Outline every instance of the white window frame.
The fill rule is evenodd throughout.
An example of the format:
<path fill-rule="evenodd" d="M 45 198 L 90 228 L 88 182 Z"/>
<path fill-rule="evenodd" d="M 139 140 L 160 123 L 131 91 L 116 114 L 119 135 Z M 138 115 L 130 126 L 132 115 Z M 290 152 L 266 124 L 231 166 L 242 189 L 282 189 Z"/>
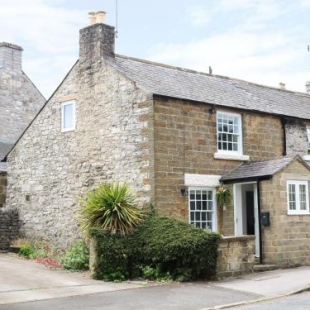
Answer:
<path fill-rule="evenodd" d="M 202 213 L 206 213 L 206 218 L 207 220 L 207 213 L 212 213 L 212 226 L 211 230 L 214 232 L 217 232 L 217 212 L 216 193 L 216 189 L 212 187 L 213 188 L 207 187 L 199 187 L 195 186 L 197 187 L 189 187 L 188 190 L 188 203 L 189 219 L 189 223 L 199 228 L 198 226 L 196 226 L 196 222 L 198 222 L 202 225 L 203 221 L 207 223 L 207 221 L 201 219 L 203 215 L 200 215 L 200 220 L 196 220 L 196 218 L 193 222 L 191 219 L 191 213 L 194 211 Z M 202 212 L 205 210 L 200 210 L 196 209 L 197 205 L 195 206 L 195 210 L 191 210 L 191 199 L 191 191 L 211 191 L 212 193 L 212 199 L 213 209 L 211 212 L 207 210 L 204 211 L 206 212 Z M 194 201 L 197 202 L 196 198 Z M 200 227 L 200 228 L 204 229 L 203 227 Z M 208 229 L 208 227 L 205 228 L 206 229 Z"/>
<path fill-rule="evenodd" d="M 218 111 L 216 117 L 216 145 L 217 151 L 214 155 L 215 160 L 216 159 L 225 159 L 230 160 L 247 161 L 250 159 L 248 155 L 243 155 L 243 145 L 242 124 L 242 119 L 241 114 L 222 111 Z M 221 150 L 218 148 L 219 138 L 218 123 L 219 115 L 225 115 L 229 117 L 233 117 L 238 119 L 238 125 L 237 123 L 239 133 L 238 134 L 238 138 L 237 145 L 238 149 L 237 151 L 229 150 Z"/>
<path fill-rule="evenodd" d="M 63 102 L 61 106 L 61 131 L 64 132 L 71 131 L 75 130 L 76 116 L 76 107 L 75 100 L 71 100 L 69 101 Z M 65 111 L 65 107 L 71 105 L 72 105 L 73 110 L 72 117 L 73 118 L 72 123 L 72 127 L 65 127 L 65 114 L 64 116 Z"/>
<path fill-rule="evenodd" d="M 287 214 L 290 215 L 300 215 L 309 214 L 309 200 L 308 185 L 308 181 L 307 181 L 288 180 L 287 183 Z M 289 186 L 291 185 L 295 185 L 295 198 L 296 210 L 294 210 L 290 209 L 290 197 Z M 305 185 L 305 192 L 306 198 L 305 196 L 306 202 L 306 210 L 301 210 L 301 204 L 299 186 L 301 185 Z"/>
<path fill-rule="evenodd" d="M 236 113 L 231 113 L 219 111 L 218 110 L 216 119 L 217 137 L 217 152 L 219 153 L 232 154 L 241 155 L 243 154 L 242 141 L 242 122 L 241 115 Z M 231 150 L 221 150 L 218 148 L 219 138 L 218 123 L 219 117 L 220 115 L 224 115 L 228 117 L 237 118 L 238 120 L 238 132 L 239 130 L 238 136 L 238 140 L 237 145 L 238 149 L 237 151 Z"/>

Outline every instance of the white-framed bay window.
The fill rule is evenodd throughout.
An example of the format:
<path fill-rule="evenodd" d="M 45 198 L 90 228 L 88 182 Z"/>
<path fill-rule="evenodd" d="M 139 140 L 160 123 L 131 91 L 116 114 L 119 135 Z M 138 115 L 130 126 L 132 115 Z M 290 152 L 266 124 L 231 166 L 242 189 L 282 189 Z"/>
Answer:
<path fill-rule="evenodd" d="M 69 101 L 63 102 L 61 106 L 61 129 L 64 133 L 66 131 L 71 131 L 75 130 L 75 100 L 71 100 Z"/>
<path fill-rule="evenodd" d="M 217 138 L 217 153 L 213 156 L 216 158 L 230 159 L 243 160 L 248 160 L 249 156 L 243 155 L 242 123 L 242 119 L 240 114 L 235 113 L 231 113 L 220 111 L 218 111 L 216 116 Z"/>
<path fill-rule="evenodd" d="M 309 204 L 308 185 L 308 181 L 304 181 L 288 180 L 287 183 L 287 197 L 288 215 L 292 215 L 309 214 Z"/>
<path fill-rule="evenodd" d="M 190 186 L 188 190 L 189 210 L 189 222 L 198 228 L 206 229 L 210 229 L 212 231 L 217 231 L 216 208 L 216 202 L 215 195 L 216 191 L 215 188 L 191 187 Z"/>

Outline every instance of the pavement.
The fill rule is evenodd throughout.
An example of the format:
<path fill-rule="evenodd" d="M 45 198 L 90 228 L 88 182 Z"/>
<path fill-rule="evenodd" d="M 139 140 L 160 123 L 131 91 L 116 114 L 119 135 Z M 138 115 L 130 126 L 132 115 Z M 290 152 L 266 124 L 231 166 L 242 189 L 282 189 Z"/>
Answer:
<path fill-rule="evenodd" d="M 310 266 L 287 269 L 281 269 L 251 274 L 235 279 L 226 279 L 221 281 L 186 283 L 169 283 L 161 284 L 150 282 L 129 281 L 120 283 L 106 282 L 91 279 L 88 273 L 76 273 L 59 270 L 51 270 L 43 265 L 31 260 L 26 260 L 14 254 L 0 254 L 0 310 L 15 304 L 39 301 L 54 300 L 73 296 L 77 298 L 89 298 L 103 295 L 112 300 L 111 298 L 122 299 L 124 303 L 128 300 L 126 309 L 130 309 L 128 302 L 135 299 L 136 307 L 139 301 L 143 307 L 134 309 L 162 309 L 161 301 L 173 309 L 222 309 L 285 296 L 310 289 Z M 148 307 L 145 305 L 153 305 Z"/>

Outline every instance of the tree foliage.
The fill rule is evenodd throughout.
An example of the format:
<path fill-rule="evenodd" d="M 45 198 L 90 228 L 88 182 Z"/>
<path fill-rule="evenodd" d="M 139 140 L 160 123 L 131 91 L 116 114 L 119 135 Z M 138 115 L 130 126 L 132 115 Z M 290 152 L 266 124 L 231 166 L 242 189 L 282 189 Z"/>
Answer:
<path fill-rule="evenodd" d="M 132 232 L 135 226 L 143 220 L 143 212 L 135 206 L 135 201 L 134 197 L 130 192 L 129 187 L 125 184 L 115 183 L 111 184 L 107 183 L 102 183 L 96 188 L 88 192 L 82 200 L 82 205 L 81 216 L 82 224 L 81 226 L 83 230 L 87 231 L 91 228 L 100 228 L 113 234 L 118 233 L 121 235 L 125 235 Z"/>

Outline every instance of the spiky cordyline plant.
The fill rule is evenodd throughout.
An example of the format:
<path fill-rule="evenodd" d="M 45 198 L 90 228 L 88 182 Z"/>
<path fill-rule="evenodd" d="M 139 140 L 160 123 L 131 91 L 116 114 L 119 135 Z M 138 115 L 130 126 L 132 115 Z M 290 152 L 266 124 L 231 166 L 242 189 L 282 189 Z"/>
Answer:
<path fill-rule="evenodd" d="M 91 228 L 98 227 L 111 233 L 118 233 L 124 235 L 132 232 L 133 228 L 143 220 L 143 212 L 135 206 L 134 198 L 126 184 L 115 183 L 111 184 L 105 183 L 101 183 L 98 187 L 91 191 L 87 192 L 86 197 L 82 201 L 81 219 L 82 223 L 81 228 L 87 232 Z"/>

